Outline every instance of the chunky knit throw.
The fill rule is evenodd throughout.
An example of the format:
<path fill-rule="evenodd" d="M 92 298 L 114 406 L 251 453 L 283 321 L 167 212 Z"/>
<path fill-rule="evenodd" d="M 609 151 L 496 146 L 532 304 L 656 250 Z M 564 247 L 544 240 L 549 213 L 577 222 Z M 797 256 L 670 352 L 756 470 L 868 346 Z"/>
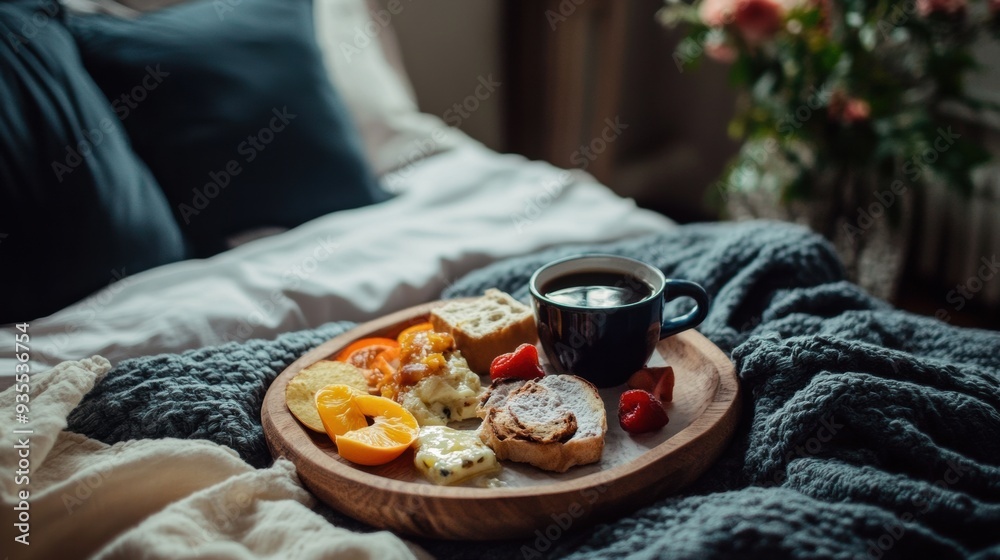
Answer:
<path fill-rule="evenodd" d="M 550 526 L 523 541 L 482 543 L 420 542 L 441 558 L 748 558 L 1000 558 L 1000 333 L 956 328 L 936 320 L 899 311 L 847 283 L 834 252 L 821 238 L 792 225 L 749 223 L 686 226 L 669 233 L 595 247 L 564 248 L 495 264 L 466 276 L 443 293 L 444 298 L 473 295 L 495 286 L 526 300 L 526 282 L 533 269 L 556 258 L 579 252 L 613 253 L 645 260 L 672 276 L 701 282 L 714 298 L 711 313 L 699 330 L 733 357 L 744 391 L 744 417 L 733 444 L 708 473 L 680 496 L 663 499 L 612 523 L 593 528 Z M 70 418 L 70 428 L 107 442 L 150 437 L 202 438 L 230 446 L 255 466 L 269 463 L 258 414 L 266 387 L 283 368 L 303 353 L 351 325 L 337 322 L 315 330 L 286 334 L 273 341 L 257 341 L 122 362 L 87 398 Z M 331 522 L 362 528 L 329 510 Z"/>

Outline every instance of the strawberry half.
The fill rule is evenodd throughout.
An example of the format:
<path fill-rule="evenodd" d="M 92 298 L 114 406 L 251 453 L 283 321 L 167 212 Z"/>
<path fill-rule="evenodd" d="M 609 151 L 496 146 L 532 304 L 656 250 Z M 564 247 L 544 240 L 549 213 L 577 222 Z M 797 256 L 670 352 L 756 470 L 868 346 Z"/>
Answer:
<path fill-rule="evenodd" d="M 634 389 L 642 389 L 648 391 L 658 398 L 662 403 L 671 402 L 675 380 L 675 375 L 673 369 L 669 365 L 664 367 L 647 367 L 640 370 L 631 376 L 627 383 L 629 388 Z"/>
<path fill-rule="evenodd" d="M 525 343 L 517 347 L 514 352 L 498 355 L 492 362 L 490 368 L 490 376 L 491 380 L 506 378 L 534 379 L 544 376 L 544 372 L 540 366 L 537 348 L 533 345 Z"/>
<path fill-rule="evenodd" d="M 621 427 L 631 434 L 639 434 L 658 430 L 667 424 L 669 419 L 660 401 L 653 395 L 647 391 L 639 389 L 627 390 L 621 395 L 618 414 Z"/>

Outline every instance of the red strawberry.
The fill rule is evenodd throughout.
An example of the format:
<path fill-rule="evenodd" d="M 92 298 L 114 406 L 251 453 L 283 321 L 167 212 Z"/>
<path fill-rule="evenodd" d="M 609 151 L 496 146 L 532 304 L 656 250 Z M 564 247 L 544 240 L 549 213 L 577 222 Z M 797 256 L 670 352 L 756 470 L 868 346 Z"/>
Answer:
<path fill-rule="evenodd" d="M 499 355 L 492 362 L 490 368 L 490 380 L 495 380 L 503 378 L 511 378 L 532 379 L 544 376 L 544 372 L 540 366 L 537 348 L 533 345 L 525 343 L 517 347 L 514 352 Z"/>
<path fill-rule="evenodd" d="M 653 395 L 647 391 L 639 389 L 627 390 L 621 395 L 618 414 L 621 427 L 631 434 L 639 434 L 658 430 L 667 424 L 669 419 L 660 401 Z"/>
<path fill-rule="evenodd" d="M 663 402 L 668 402 L 672 401 L 673 390 L 675 381 L 675 376 L 672 367 L 668 366 L 664 367 L 647 367 L 640 370 L 633 374 L 628 381 L 628 387 L 632 389 L 640 389 L 647 390 Z"/>

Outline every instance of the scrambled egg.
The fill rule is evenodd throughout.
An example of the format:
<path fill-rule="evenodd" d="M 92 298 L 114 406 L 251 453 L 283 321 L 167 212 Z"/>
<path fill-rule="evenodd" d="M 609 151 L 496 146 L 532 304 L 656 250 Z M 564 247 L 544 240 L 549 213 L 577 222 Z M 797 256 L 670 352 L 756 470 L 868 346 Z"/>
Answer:
<path fill-rule="evenodd" d="M 401 404 L 412 413 L 421 426 L 444 425 L 451 422 L 475 417 L 475 413 L 482 390 L 479 377 L 469 369 L 468 364 L 459 351 L 455 351 L 450 354 L 442 371 L 422 379 L 401 395 Z"/>

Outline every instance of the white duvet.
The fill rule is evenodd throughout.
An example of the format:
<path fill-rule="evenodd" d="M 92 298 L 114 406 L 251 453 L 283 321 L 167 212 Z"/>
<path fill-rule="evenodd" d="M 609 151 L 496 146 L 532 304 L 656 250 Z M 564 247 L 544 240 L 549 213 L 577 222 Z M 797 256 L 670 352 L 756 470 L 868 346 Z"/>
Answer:
<path fill-rule="evenodd" d="M 115 363 L 129 357 L 179 351 L 234 340 L 275 337 L 279 333 L 313 327 L 334 320 L 362 321 L 436 298 L 449 282 L 478 267 L 503 258 L 527 254 L 546 247 L 607 241 L 673 228 L 669 219 L 637 207 L 582 173 L 572 173 L 515 156 L 499 155 L 470 141 L 455 149 L 427 158 L 382 179 L 398 196 L 382 204 L 328 215 L 283 233 L 253 241 L 209 259 L 180 262 L 129 276 L 85 300 L 29 325 L 32 371 L 38 371 L 62 361 L 101 355 Z M 0 356 L 1 389 L 14 371 L 13 352 Z M 15 330 L 8 325 L 0 335 L 12 347 Z M 109 271 L 109 282 L 118 271 Z"/>

